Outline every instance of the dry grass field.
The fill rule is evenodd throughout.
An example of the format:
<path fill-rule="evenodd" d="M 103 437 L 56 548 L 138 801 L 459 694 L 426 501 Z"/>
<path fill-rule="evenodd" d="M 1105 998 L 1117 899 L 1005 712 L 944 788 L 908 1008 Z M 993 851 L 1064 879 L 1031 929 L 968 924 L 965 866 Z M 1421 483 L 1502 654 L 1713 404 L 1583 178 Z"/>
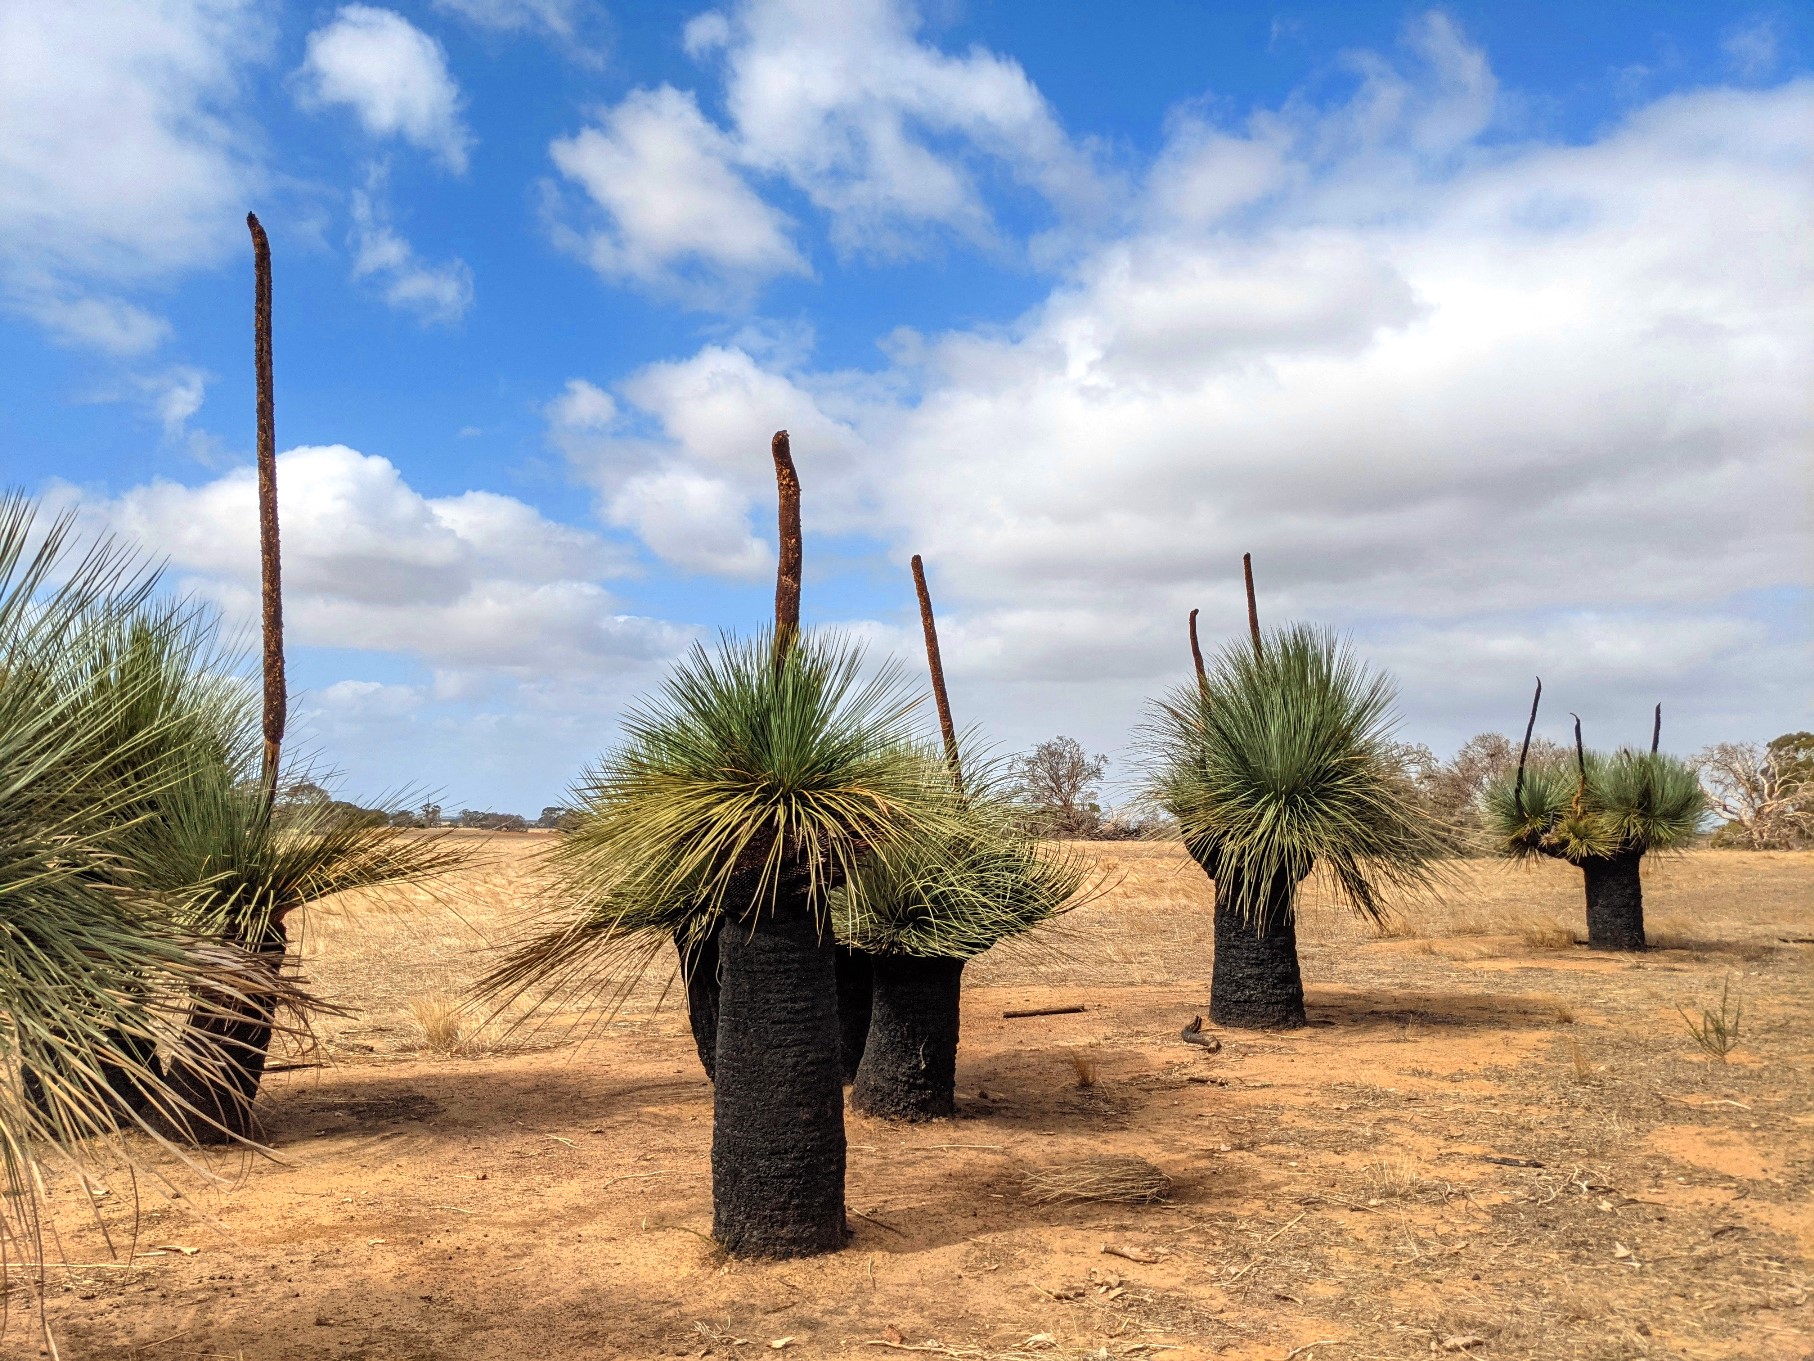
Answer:
<path fill-rule="evenodd" d="M 1174 846 L 1095 846 L 1113 886 L 1051 942 L 985 956 L 967 976 L 958 1120 L 908 1129 L 850 1117 L 850 1248 L 829 1258 L 774 1264 L 725 1261 L 710 1240 L 710 1091 L 662 977 L 606 1022 L 571 1015 L 531 1031 L 461 1015 L 456 1000 L 534 893 L 533 836 L 485 842 L 484 863 L 439 886 L 311 911 L 304 935 L 307 972 L 321 994 L 353 1010 L 321 1022 L 318 1051 L 269 1081 L 270 1158 L 222 1163 L 218 1186 L 179 1177 L 180 1198 L 145 1190 L 136 1220 L 120 1178 L 93 1220 L 77 1187 L 54 1189 L 63 1261 L 45 1275 L 43 1302 L 67 1357 L 171 1361 L 486 1361 L 674 1357 L 1207 1358 L 1809 1358 L 1814 1345 L 1814 855 L 1695 853 L 1646 870 L 1647 911 L 1661 948 L 1635 959 L 1592 955 L 1573 941 L 1582 916 L 1577 872 L 1465 862 L 1445 897 L 1376 932 L 1312 900 L 1301 935 L 1312 1025 L 1291 1035 L 1224 1034 L 1218 1054 L 1181 1043 L 1178 1030 L 1206 1005 L 1209 885 Z M 1054 1203 L 1038 1189 L 1084 1159 L 1145 1157 L 1171 1178 L 1168 1194 L 1150 1203 Z M 1727 987 L 1743 1009 L 1739 1044 L 1722 1063 L 1700 1052 L 1677 1008 L 1697 1016 Z M 33 1355 L 38 1276 L 14 1266 L 2 1353 Z M 1083 1013 L 1007 1021 L 1003 1010 L 1071 1003 Z"/>

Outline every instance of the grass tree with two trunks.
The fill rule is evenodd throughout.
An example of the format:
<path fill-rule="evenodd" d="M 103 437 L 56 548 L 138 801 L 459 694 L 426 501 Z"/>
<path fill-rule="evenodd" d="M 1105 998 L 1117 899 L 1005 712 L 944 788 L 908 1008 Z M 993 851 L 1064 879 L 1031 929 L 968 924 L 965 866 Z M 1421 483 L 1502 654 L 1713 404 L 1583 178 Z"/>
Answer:
<path fill-rule="evenodd" d="M 1538 682 L 1518 768 L 1488 787 L 1484 797 L 1488 826 L 1500 853 L 1514 859 L 1550 856 L 1582 870 L 1589 946 L 1599 949 L 1636 951 L 1646 948 L 1641 869 L 1646 854 L 1682 849 L 1692 841 L 1707 813 L 1707 800 L 1694 765 L 1660 751 L 1661 705 L 1655 712 L 1649 751 L 1627 746 L 1609 754 L 1584 748 L 1579 718 L 1575 719 L 1575 753 L 1530 761 L 1530 744 L 1543 686 Z"/>
<path fill-rule="evenodd" d="M 723 638 L 716 648 L 694 647 L 658 691 L 626 712 L 623 741 L 590 772 L 580 790 L 581 818 L 551 862 L 556 920 L 515 950 L 480 986 L 494 997 L 531 988 L 626 988 L 672 937 L 697 978 L 702 942 L 716 941 L 716 1023 L 695 1014 L 695 1034 L 708 1048 L 714 1080 L 713 1179 L 715 1239 L 736 1256 L 794 1257 L 834 1250 L 845 1242 L 843 1080 L 831 903 L 838 892 L 851 915 L 861 915 L 865 864 L 905 867 L 916 848 L 964 836 L 963 805 L 913 726 L 921 701 L 893 665 L 865 674 L 861 649 L 842 637 L 801 632 L 799 485 L 785 431 L 771 443 L 779 490 L 780 564 L 774 629 L 751 639 Z"/>
<path fill-rule="evenodd" d="M 1379 919 L 1393 894 L 1427 890 L 1435 884 L 1450 843 L 1444 829 L 1425 809 L 1405 775 L 1394 740 L 1393 688 L 1386 677 L 1369 669 L 1332 633 L 1296 625 L 1262 635 L 1255 623 L 1251 641 L 1229 644 L 1198 670 L 1197 679 L 1156 704 L 1146 731 L 1151 777 L 1150 795 L 1176 822 L 1189 853 L 1216 884 L 1210 1018 L 1220 1026 L 1279 1030 L 1305 1025 L 1304 996 L 1296 943 L 1297 899 L 1303 881 L 1318 872 L 1335 895 L 1365 917 Z"/>

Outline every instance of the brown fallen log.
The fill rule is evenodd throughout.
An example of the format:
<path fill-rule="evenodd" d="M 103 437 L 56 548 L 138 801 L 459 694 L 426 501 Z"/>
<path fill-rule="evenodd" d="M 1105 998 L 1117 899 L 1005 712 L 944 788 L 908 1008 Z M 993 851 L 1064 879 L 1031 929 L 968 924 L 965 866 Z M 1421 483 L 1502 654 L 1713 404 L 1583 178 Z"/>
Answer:
<path fill-rule="evenodd" d="M 1018 1010 L 1007 1010 L 1002 1013 L 1004 1019 L 1016 1019 L 1082 1013 L 1088 1010 L 1087 1005 L 1077 1004 L 1053 1007 Z"/>

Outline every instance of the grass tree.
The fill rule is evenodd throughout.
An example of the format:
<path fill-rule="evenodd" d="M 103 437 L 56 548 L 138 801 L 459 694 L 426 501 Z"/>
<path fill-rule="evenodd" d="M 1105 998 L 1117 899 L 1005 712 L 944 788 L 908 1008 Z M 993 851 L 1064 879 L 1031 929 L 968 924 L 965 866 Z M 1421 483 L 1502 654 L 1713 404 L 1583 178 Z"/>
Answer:
<path fill-rule="evenodd" d="M 480 985 L 495 996 L 531 987 L 624 989 L 678 929 L 681 945 L 714 934 L 718 950 L 713 1149 L 714 1236 L 735 1256 L 795 1257 L 837 1249 L 845 1240 L 843 1099 L 830 894 L 851 885 L 860 861 L 893 862 L 912 844 L 952 829 L 956 811 L 945 782 L 930 778 L 910 726 L 918 701 L 890 666 L 865 679 L 861 650 L 840 638 L 803 634 L 799 622 L 801 555 L 799 488 L 785 431 L 772 445 L 780 497 L 780 564 L 774 629 L 747 641 L 726 636 L 713 650 L 698 645 L 679 662 L 660 689 L 625 713 L 623 741 L 590 772 L 582 787 L 582 820 L 554 861 L 558 889 L 569 888 L 576 913 L 524 943 Z"/>
<path fill-rule="evenodd" d="M 961 816 L 958 834 L 921 839 L 898 858 L 867 860 L 838 900 L 839 933 L 846 958 L 864 965 L 863 1006 L 852 1007 L 849 986 L 841 988 L 841 1014 L 845 1023 L 844 1053 L 853 1078 L 852 1105 L 886 1118 L 920 1121 L 954 1114 L 963 970 L 970 959 L 1000 941 L 1039 926 L 1075 901 L 1087 877 L 1078 858 L 1040 845 L 1022 831 L 1023 811 L 1004 798 L 1002 783 L 972 758 L 968 782 L 946 687 L 936 623 L 922 558 L 911 560 L 943 750 L 943 763 L 927 754 L 928 779 L 947 779 Z"/>
<path fill-rule="evenodd" d="M 1430 886 L 1446 845 L 1441 827 L 1426 813 L 1401 769 L 1394 742 L 1393 688 L 1387 678 L 1366 668 L 1333 634 L 1299 625 L 1262 635 L 1255 620 L 1251 640 L 1223 648 L 1192 683 L 1159 702 L 1148 726 L 1153 798 L 1176 819 L 1191 855 L 1215 883 L 1214 953 L 1210 1014 L 1218 1024 L 1263 1030 L 1304 1025 L 1303 991 L 1296 946 L 1296 902 L 1300 884 L 1315 871 L 1357 912 L 1377 919 L 1391 893 Z"/>
<path fill-rule="evenodd" d="M 1696 834 L 1708 806 L 1694 765 L 1659 751 L 1661 710 L 1659 705 L 1650 751 L 1627 747 L 1609 754 L 1586 750 L 1576 718 L 1574 753 L 1531 762 L 1529 728 L 1518 768 L 1489 786 L 1484 797 L 1488 825 L 1502 853 L 1513 858 L 1545 856 L 1572 863 L 1583 872 L 1589 945 L 1602 950 L 1641 950 L 1646 948 L 1640 863 L 1648 852 L 1681 848 Z M 1538 703 L 1534 699 L 1530 726 L 1534 726 Z"/>
<path fill-rule="evenodd" d="M 121 853 L 120 829 L 141 819 L 170 753 L 192 742 L 195 730 L 158 715 L 162 672 L 145 664 L 153 635 L 186 632 L 183 614 L 147 606 L 156 580 L 106 544 L 77 552 L 69 517 L 42 526 L 30 502 L 15 496 L 0 499 L 0 1154 L 7 1185 L 0 1207 L 0 1257 L 36 1242 L 38 1165 L 53 1154 L 80 1161 L 88 1141 L 126 1125 L 158 1138 L 158 1118 L 182 1107 L 154 1056 L 180 1033 L 192 996 L 241 997 L 252 985 L 240 959 L 196 938 L 172 910 L 181 904 L 154 890 Z"/>
<path fill-rule="evenodd" d="M 1089 876 L 1080 857 L 1029 838 L 1019 828 L 1019 810 L 973 773 L 956 830 L 922 840 L 902 856 L 863 861 L 849 892 L 838 895 L 839 935 L 873 964 L 873 995 L 867 1038 L 851 1091 L 852 1106 L 872 1115 L 914 1122 L 954 1115 L 962 979 L 966 963 L 995 944 L 1041 926 L 1076 902 Z"/>

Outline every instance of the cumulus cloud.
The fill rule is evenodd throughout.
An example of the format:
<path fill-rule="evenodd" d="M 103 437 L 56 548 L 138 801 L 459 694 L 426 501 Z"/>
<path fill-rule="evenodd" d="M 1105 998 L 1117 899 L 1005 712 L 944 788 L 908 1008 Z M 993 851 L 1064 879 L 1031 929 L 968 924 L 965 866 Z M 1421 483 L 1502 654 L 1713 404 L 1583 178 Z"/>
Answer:
<path fill-rule="evenodd" d="M 247 0 L 151 0 L 126 7 L 97 0 L 12 0 L 0 9 L 0 281 L 0 302 L 42 325 L 60 340 L 124 356 L 152 350 L 167 334 L 167 324 L 120 294 L 213 261 L 244 239 L 238 222 L 250 193 L 263 181 L 254 147 L 233 120 L 245 72 L 265 52 L 266 33 Z"/>
<path fill-rule="evenodd" d="M 614 389 L 624 405 L 605 435 L 569 452 L 608 495 L 679 466 L 755 497 L 766 473 L 760 435 L 785 424 L 806 458 L 821 440 L 833 453 L 811 481 L 824 528 L 868 526 L 894 560 L 921 550 L 948 584 L 952 665 L 1014 714 L 1068 686 L 1097 701 L 1092 731 L 1126 731 L 1136 698 L 1177 673 L 1185 611 L 1202 605 L 1212 632 L 1240 628 L 1239 553 L 1256 553 L 1268 618 L 1313 618 L 1357 631 L 1403 674 L 1421 709 L 1470 722 L 1516 704 L 1532 670 L 1572 675 L 1614 707 L 1757 713 L 1772 703 L 1806 711 L 1774 678 L 1805 666 L 1807 650 L 1754 603 L 1761 591 L 1806 588 L 1813 345 L 1804 319 L 1814 305 L 1814 80 L 1759 91 L 1703 90 L 1658 101 L 1581 145 L 1494 141 L 1495 83 L 1484 58 L 1444 19 L 1414 25 L 1404 55 L 1356 57 L 1354 94 L 1330 106 L 1299 99 L 1230 126 L 1188 111 L 1145 181 L 1132 227 L 1081 258 L 1047 299 L 1010 327 L 895 339 L 896 371 L 881 378 L 773 369 L 722 345 L 641 372 Z"/>
<path fill-rule="evenodd" d="M 415 314 L 425 325 L 456 323 L 472 305 L 474 293 L 471 269 L 458 256 L 436 266 L 420 260 L 410 242 L 391 226 L 381 200 L 382 175 L 374 177 L 366 189 L 353 191 L 352 204 L 353 279 L 373 282 L 389 307 Z"/>
<path fill-rule="evenodd" d="M 305 107 L 343 106 L 354 113 L 367 133 L 375 138 L 397 137 L 437 156 L 451 171 L 464 173 L 471 138 L 460 116 L 461 97 L 440 44 L 394 11 L 358 4 L 341 7 L 333 21 L 309 34 L 298 90 Z"/>
<path fill-rule="evenodd" d="M 751 288 L 778 275 L 807 273 L 807 265 L 791 241 L 786 217 L 762 199 L 735 167 L 732 140 L 703 116 L 693 95 L 665 87 L 634 91 L 617 105 L 603 111 L 597 124 L 553 143 L 549 151 L 558 170 L 586 193 L 601 220 L 587 228 L 562 227 L 557 234 L 605 277 L 639 283 L 711 306 L 747 297 Z"/>
<path fill-rule="evenodd" d="M 774 430 L 788 428 L 798 463 L 815 488 L 809 503 L 809 529 L 842 532 L 860 523 L 852 468 L 864 448 L 855 430 L 812 393 L 784 375 L 765 370 L 743 349 L 711 345 L 689 360 L 645 366 L 621 385 L 622 404 L 586 380 L 573 380 L 547 408 L 550 436 L 583 479 L 599 490 L 601 513 L 608 522 L 634 531 L 657 557 L 685 571 L 752 579 L 772 569 L 773 554 L 766 535 L 755 532 L 752 512 L 757 501 L 772 498 L 773 473 L 768 440 Z"/>
<path fill-rule="evenodd" d="M 807 0 L 748 0 L 731 8 L 694 18 L 684 33 L 691 54 L 723 62 L 728 108 L 740 156 L 753 166 L 789 179 L 831 218 L 833 239 L 845 250 L 888 254 L 914 249 L 928 229 L 944 229 L 973 240 L 991 236 L 995 221 L 977 181 L 979 164 L 995 167 L 1069 212 L 1099 203 L 1103 189 L 1089 155 L 1067 136 L 1052 109 L 1017 62 L 978 47 L 956 56 L 920 38 L 918 13 L 908 0 L 854 0 L 830 7 Z"/>
<path fill-rule="evenodd" d="M 622 555 L 595 535 L 548 520 L 522 501 L 480 490 L 449 497 L 425 497 L 408 485 L 388 459 L 334 445 L 296 448 L 280 455 L 278 468 L 285 551 L 286 624 L 298 645 L 411 654 L 449 678 L 502 677 L 538 683 L 641 666 L 680 647 L 686 631 L 620 611 L 603 581 L 623 571 Z M 258 583 L 255 474 L 245 467 L 196 488 L 158 480 L 89 506 L 91 512 L 166 557 L 185 584 L 217 602 L 235 618 L 255 617 Z"/>

